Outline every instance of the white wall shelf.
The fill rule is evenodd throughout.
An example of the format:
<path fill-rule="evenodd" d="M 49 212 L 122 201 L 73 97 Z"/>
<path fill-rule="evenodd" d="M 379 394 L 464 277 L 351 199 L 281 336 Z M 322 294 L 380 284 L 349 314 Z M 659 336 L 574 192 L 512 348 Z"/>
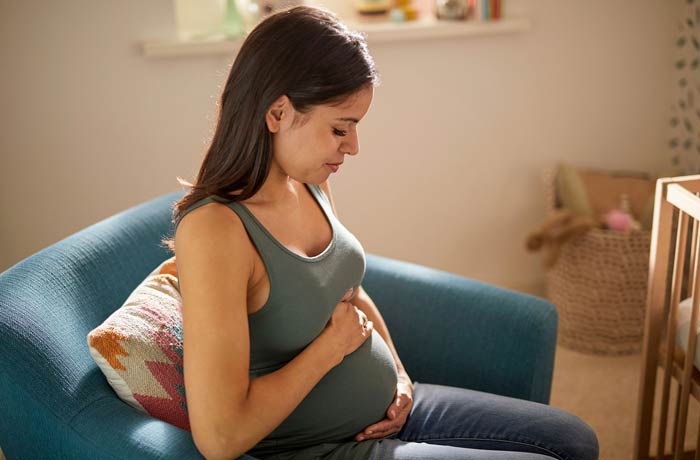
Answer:
<path fill-rule="evenodd" d="M 521 32 L 530 29 L 530 21 L 526 18 L 510 18 L 491 21 L 456 21 L 438 20 L 434 18 L 428 18 L 404 23 L 380 22 L 363 22 L 343 21 L 350 29 L 365 33 L 369 44 L 397 42 L 455 37 L 480 36 Z M 192 41 L 181 41 L 176 39 L 166 40 L 150 40 L 141 42 L 141 48 L 144 56 L 148 58 L 199 56 L 222 54 L 232 55 L 236 53 L 243 42 L 243 38 L 233 39 L 226 39 L 215 39 Z"/>

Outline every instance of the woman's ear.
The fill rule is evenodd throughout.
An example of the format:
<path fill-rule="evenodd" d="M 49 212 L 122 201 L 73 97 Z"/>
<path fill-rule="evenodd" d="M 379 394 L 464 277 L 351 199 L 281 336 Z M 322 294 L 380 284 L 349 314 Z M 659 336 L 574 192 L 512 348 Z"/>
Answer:
<path fill-rule="evenodd" d="M 292 116 L 291 103 L 286 95 L 282 95 L 272 104 L 266 113 L 266 117 L 265 117 L 267 126 L 270 132 L 275 133 L 279 131 L 283 120 L 286 120 L 286 117 Z"/>

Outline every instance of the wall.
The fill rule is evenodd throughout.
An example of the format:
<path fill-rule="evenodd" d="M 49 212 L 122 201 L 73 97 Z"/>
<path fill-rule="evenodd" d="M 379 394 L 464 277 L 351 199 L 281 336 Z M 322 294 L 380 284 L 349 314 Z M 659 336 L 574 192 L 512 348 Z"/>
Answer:
<path fill-rule="evenodd" d="M 699 127 L 700 111 L 695 100 L 700 92 L 700 79 L 697 72 L 700 67 L 700 39 L 698 33 L 700 26 L 700 5 L 692 1 L 686 1 L 677 18 L 677 24 L 674 37 L 675 45 L 673 65 L 673 82 L 674 90 L 669 125 L 672 131 L 669 142 L 669 148 L 671 152 L 671 162 L 682 174 L 693 174 L 700 171 L 700 143 L 695 136 Z"/>
<path fill-rule="evenodd" d="M 583 165 L 655 171 L 668 166 L 669 113 L 673 91 L 673 50 L 681 2 L 625 0 L 590 2 L 550 0 L 511 0 L 505 4 L 505 13 L 529 16 L 533 29 L 518 34 L 369 45 L 383 78 L 368 114 L 360 125 L 361 154 L 348 160 L 331 182 L 340 219 L 362 241 L 366 251 L 422 264 L 523 291 L 540 293 L 543 276 L 539 255 L 525 252 L 523 240 L 546 216 L 540 175 L 543 168 L 561 160 Z M 0 154 L 0 270 L 84 227 L 145 200 L 179 189 L 175 176 L 193 179 L 216 120 L 216 103 L 232 57 L 220 56 L 151 60 L 141 57 L 138 46 L 141 39 L 175 36 L 172 6 L 169 0 L 106 2 L 68 0 L 61 2 L 3 2 L 0 7 L 1 77 Z"/>

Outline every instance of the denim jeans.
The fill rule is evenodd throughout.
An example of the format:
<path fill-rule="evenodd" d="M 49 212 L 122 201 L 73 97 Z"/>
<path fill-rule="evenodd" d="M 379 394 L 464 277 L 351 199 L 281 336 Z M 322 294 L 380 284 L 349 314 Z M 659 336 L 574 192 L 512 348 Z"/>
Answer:
<path fill-rule="evenodd" d="M 414 382 L 413 406 L 405 424 L 399 432 L 380 439 L 321 444 L 267 456 L 251 454 L 262 460 L 514 460 L 596 460 L 598 456 L 598 440 L 590 426 L 574 415 L 545 404 L 455 387 Z"/>
<path fill-rule="evenodd" d="M 455 387 L 414 382 L 414 401 L 412 409 L 401 431 L 378 441 L 372 454 L 371 460 L 408 460 L 429 459 L 452 460 L 493 460 L 497 459 L 540 460 L 597 460 L 599 448 L 597 436 L 590 426 L 574 415 L 545 404 Z"/>

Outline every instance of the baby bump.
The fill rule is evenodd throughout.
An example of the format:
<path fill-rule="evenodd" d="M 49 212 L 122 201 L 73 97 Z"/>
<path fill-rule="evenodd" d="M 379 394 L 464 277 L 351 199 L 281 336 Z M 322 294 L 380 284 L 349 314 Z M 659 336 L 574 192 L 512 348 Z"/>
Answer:
<path fill-rule="evenodd" d="M 395 395 L 397 380 L 397 370 L 391 351 L 379 333 L 373 330 L 371 335 L 361 346 L 325 375 L 289 417 L 265 439 L 275 441 L 275 447 L 294 448 L 326 442 L 351 441 L 355 435 L 371 424 L 385 418 L 387 410 Z"/>

